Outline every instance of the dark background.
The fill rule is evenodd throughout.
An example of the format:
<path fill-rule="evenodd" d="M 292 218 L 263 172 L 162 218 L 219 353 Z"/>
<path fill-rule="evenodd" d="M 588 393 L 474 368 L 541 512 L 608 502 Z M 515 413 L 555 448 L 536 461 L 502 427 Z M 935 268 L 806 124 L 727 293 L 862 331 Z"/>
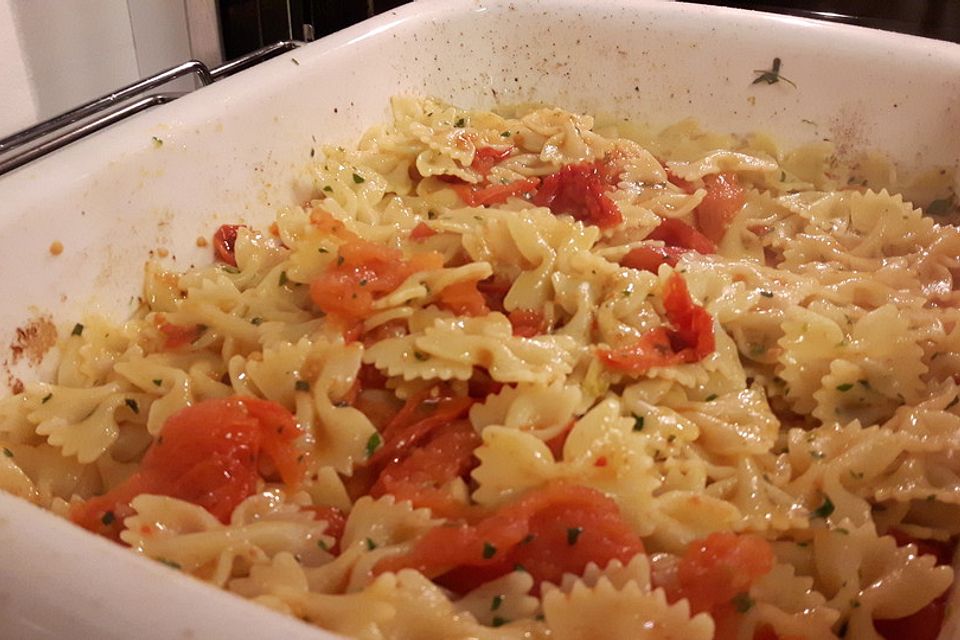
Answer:
<path fill-rule="evenodd" d="M 218 0 L 225 60 L 229 60 L 279 40 L 306 40 L 303 25 L 312 25 L 316 39 L 405 3 L 405 0 Z M 960 42 L 960 0 L 698 0 L 700 4 L 723 5 L 828 20 Z"/>

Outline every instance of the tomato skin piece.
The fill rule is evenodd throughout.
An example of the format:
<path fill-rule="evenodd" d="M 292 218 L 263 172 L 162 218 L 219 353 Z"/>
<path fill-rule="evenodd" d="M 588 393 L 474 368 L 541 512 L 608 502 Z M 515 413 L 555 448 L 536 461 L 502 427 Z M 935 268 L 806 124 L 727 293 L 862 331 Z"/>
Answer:
<path fill-rule="evenodd" d="M 493 147 L 483 147 L 476 149 L 474 159 L 471 165 L 471 169 L 486 177 L 495 165 L 509 157 L 513 151 L 513 146 L 501 150 Z"/>
<path fill-rule="evenodd" d="M 652 329 L 630 344 L 612 349 L 597 349 L 597 356 L 608 368 L 636 376 L 646 372 L 651 368 L 676 364 L 698 362 L 715 350 L 715 336 L 713 332 L 713 320 L 703 307 L 695 304 L 691 299 L 684 280 L 680 274 L 675 272 L 666 282 L 662 296 L 667 319 L 674 328 L 670 329 L 662 326 Z"/>
<path fill-rule="evenodd" d="M 427 532 L 408 554 L 385 559 L 377 565 L 375 572 L 394 571 L 409 567 L 415 568 L 447 587 L 462 593 L 513 570 L 518 564 L 530 573 L 538 586 L 543 580 L 556 581 L 566 572 L 581 573 L 589 561 L 604 567 L 610 560 L 618 559 L 625 563 L 644 550 L 642 542 L 622 518 L 615 502 L 600 492 L 586 487 L 561 483 L 552 483 L 529 493 L 475 523 L 449 527 L 438 527 Z M 580 529 L 571 539 L 571 530 Z"/>
<path fill-rule="evenodd" d="M 676 175 L 669 169 L 665 169 L 668 181 L 670 183 L 678 187 L 686 193 L 691 194 L 695 193 L 696 189 L 694 184 Z"/>
<path fill-rule="evenodd" d="M 327 527 L 323 534 L 335 538 L 335 544 L 328 550 L 335 555 L 339 555 L 340 549 L 340 542 L 345 528 L 346 520 L 346 516 L 342 510 L 333 506 L 321 505 L 310 505 L 302 510 L 312 512 L 316 521 L 327 521 Z"/>
<path fill-rule="evenodd" d="M 566 165 L 558 171 L 543 178 L 542 185 L 532 198 L 532 203 L 537 206 L 548 207 L 555 214 L 569 214 L 579 221 L 602 228 L 608 228 L 621 223 L 623 219 L 618 206 L 606 193 L 611 181 L 607 171 L 607 165 L 601 160 Z"/>
<path fill-rule="evenodd" d="M 388 494 L 392 495 L 399 501 L 409 500 L 415 508 L 430 508 L 434 515 L 449 518 L 468 517 L 472 508 L 456 499 L 446 488 L 447 483 L 457 478 L 466 476 L 475 465 L 474 451 L 481 443 L 480 438 L 467 420 L 458 420 L 453 422 L 446 422 L 434 429 L 427 442 L 408 451 L 406 457 L 393 460 L 387 464 L 370 490 L 370 495 L 375 498 Z"/>
<path fill-rule="evenodd" d="M 888 640 L 899 640 L 903 638 L 914 640 L 935 640 L 939 637 L 945 616 L 947 595 L 949 590 L 936 598 L 918 611 L 908 616 L 896 619 L 874 620 L 874 627 L 879 634 Z M 919 539 L 898 529 L 892 529 L 888 532 L 896 541 L 898 546 L 913 544 L 917 546 L 918 554 L 935 556 L 937 565 L 951 565 L 956 547 L 955 541 L 942 541 Z"/>
<path fill-rule="evenodd" d="M 536 177 L 517 180 L 507 184 L 496 184 L 484 186 L 465 184 L 455 184 L 451 186 L 468 206 L 475 207 L 505 203 L 509 197 L 518 197 L 530 193 L 535 192 L 541 181 Z"/>
<path fill-rule="evenodd" d="M 158 317 L 158 328 L 161 334 L 165 335 L 164 350 L 174 350 L 192 343 L 198 339 L 202 333 L 200 325 L 185 326 L 177 325 L 165 322 Z"/>
<path fill-rule="evenodd" d="M 716 253 L 717 247 L 713 241 L 689 225 L 680 220 L 674 219 L 665 219 L 648 235 L 647 239 L 661 241 L 671 247 L 690 250 L 706 255 Z"/>
<path fill-rule="evenodd" d="M 437 232 L 423 222 L 420 222 L 414 227 L 409 236 L 412 241 L 420 241 L 433 236 L 437 235 Z"/>
<path fill-rule="evenodd" d="M 159 437 L 146 452 L 136 473 L 127 480 L 102 496 L 92 498 L 72 509 L 70 516 L 73 521 L 94 532 L 108 534 L 116 539 L 122 527 L 122 517 L 133 514 L 128 502 L 141 493 L 165 495 L 187 501 L 202 507 L 223 522 L 227 522 L 236 505 L 254 492 L 258 483 L 261 454 L 270 459 L 283 481 L 294 489 L 299 484 L 304 468 L 292 442 L 301 434 L 292 415 L 281 406 L 265 400 L 243 397 L 230 397 L 206 400 L 180 410 L 166 421 Z M 113 513 L 112 524 L 104 519 L 108 512 Z"/>
<path fill-rule="evenodd" d="M 412 397 L 417 411 L 422 415 L 425 410 L 430 413 L 414 420 L 414 413 L 405 411 L 410 406 L 411 400 L 384 429 L 382 435 L 385 443 L 369 458 L 368 465 L 375 466 L 387 462 L 398 461 L 407 455 L 431 434 L 435 430 L 453 422 L 466 414 L 475 401 L 468 397 L 443 397 L 429 400 L 418 393 Z"/>
<path fill-rule="evenodd" d="M 711 611 L 716 605 L 728 605 L 738 594 L 746 592 L 755 581 L 770 572 L 774 563 L 774 555 L 769 543 L 756 534 L 737 534 L 724 532 L 711 534 L 704 538 L 690 543 L 679 563 L 678 578 L 682 596 L 689 600 L 692 612 Z"/>
<path fill-rule="evenodd" d="M 511 323 L 514 336 L 531 338 L 544 333 L 547 327 L 546 320 L 541 312 L 533 309 L 515 309 L 508 314 L 508 318 Z"/>
<path fill-rule="evenodd" d="M 454 283 L 441 290 L 438 296 L 438 301 L 440 306 L 456 314 L 474 317 L 485 315 L 490 311 L 483 296 L 477 287 L 478 281 L 473 280 Z"/>
<path fill-rule="evenodd" d="M 486 306 L 493 311 L 505 312 L 504 305 L 504 300 L 513 284 L 510 281 L 492 276 L 477 283 L 477 289 L 484 298 Z"/>
<path fill-rule="evenodd" d="M 345 326 L 349 327 L 366 318 L 371 312 L 375 300 L 393 291 L 410 275 L 418 271 L 442 267 L 443 258 L 437 253 L 416 254 L 406 261 L 399 250 L 360 239 L 352 239 L 340 245 L 337 259 L 330 263 L 324 272 L 310 283 L 310 298 L 321 311 L 337 319 Z"/>
<path fill-rule="evenodd" d="M 716 243 L 721 241 L 730 223 L 745 203 L 746 195 L 737 175 L 733 173 L 721 173 L 704 176 L 704 181 L 707 194 L 695 210 L 695 216 L 700 229 L 706 237 Z"/>
<path fill-rule="evenodd" d="M 675 268 L 679 258 L 687 251 L 681 248 L 669 246 L 662 247 L 646 246 L 641 246 L 633 249 L 620 259 L 619 264 L 625 267 L 646 271 L 656 274 L 663 263 Z"/>
<path fill-rule="evenodd" d="M 239 228 L 246 228 L 246 225 L 221 225 L 213 235 L 213 245 L 215 258 L 231 266 L 236 267 L 237 265 L 235 254 L 235 244 Z"/>

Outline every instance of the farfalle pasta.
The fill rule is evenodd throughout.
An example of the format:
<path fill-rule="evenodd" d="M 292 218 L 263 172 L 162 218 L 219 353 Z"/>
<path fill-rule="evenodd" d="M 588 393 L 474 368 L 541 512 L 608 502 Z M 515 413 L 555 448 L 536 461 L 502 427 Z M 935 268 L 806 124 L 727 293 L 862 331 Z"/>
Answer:
<path fill-rule="evenodd" d="M 280 211 L 269 228 L 225 224 L 213 234 L 214 262 L 179 274 L 152 260 L 146 267 L 142 307 L 121 327 L 86 317 L 66 332 L 56 376 L 0 401 L 0 487 L 181 572 L 309 623 L 355 638 L 657 638 L 740 640 L 935 638 L 953 581 L 952 556 L 960 525 L 960 292 L 960 232 L 903 200 L 894 170 L 873 158 L 844 167 L 825 142 L 784 153 L 767 137 L 706 134 L 689 120 L 657 133 L 551 107 L 472 112 L 432 99 L 397 98 L 391 121 L 372 127 L 355 149 L 325 148 L 300 178 L 313 188 L 309 201 Z"/>

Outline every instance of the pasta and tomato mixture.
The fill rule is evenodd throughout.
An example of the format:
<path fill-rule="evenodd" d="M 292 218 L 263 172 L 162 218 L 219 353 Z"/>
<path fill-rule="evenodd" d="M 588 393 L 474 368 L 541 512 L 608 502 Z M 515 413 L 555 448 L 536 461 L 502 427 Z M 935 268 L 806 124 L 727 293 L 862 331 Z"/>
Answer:
<path fill-rule="evenodd" d="M 369 639 L 493 638 L 751 640 L 936 638 L 954 573 L 949 563 L 960 526 L 960 414 L 958 410 L 960 233 L 875 184 L 883 170 L 866 162 L 844 169 L 826 144 L 783 153 L 766 137 L 713 136 L 686 121 L 657 134 L 553 108 L 531 107 L 509 114 L 462 110 L 434 100 L 395 99 L 392 121 L 369 130 L 356 150 L 328 147 L 311 162 L 312 200 L 280 212 L 270 228 L 224 224 L 213 236 L 214 264 L 178 274 L 150 261 L 139 313 L 120 327 L 89 317 L 67 333 L 56 378 L 0 402 L 0 485 L 140 554 L 251 600 L 346 636 Z"/>

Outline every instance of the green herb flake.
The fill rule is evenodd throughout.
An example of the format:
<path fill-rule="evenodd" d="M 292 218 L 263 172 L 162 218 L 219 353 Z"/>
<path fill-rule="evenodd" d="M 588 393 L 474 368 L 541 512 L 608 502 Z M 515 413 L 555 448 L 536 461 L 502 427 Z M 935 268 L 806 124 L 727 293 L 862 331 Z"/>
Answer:
<path fill-rule="evenodd" d="M 376 549 L 377 548 L 377 544 L 369 537 L 367 537 L 365 541 L 366 543 L 367 549 L 371 551 Z"/>
<path fill-rule="evenodd" d="M 705 402 L 711 402 L 717 399 L 719 395 L 715 394 L 710 394 L 705 398 Z"/>
<path fill-rule="evenodd" d="M 261 317 L 255 317 L 250 320 L 251 324 L 255 326 L 260 326 L 264 321 L 265 320 Z"/>
<path fill-rule="evenodd" d="M 308 381 L 304 380 L 297 380 L 294 385 L 296 391 L 301 391 L 305 392 L 310 390 L 310 385 Z"/>
<path fill-rule="evenodd" d="M 126 398 L 125 403 L 130 409 L 134 414 L 139 414 L 140 408 L 138 402 L 134 399 L 130 398 Z"/>
<path fill-rule="evenodd" d="M 373 433 L 368 439 L 365 450 L 366 450 L 366 457 L 370 458 L 374 453 L 381 445 L 382 441 L 381 437 L 379 433 Z"/>
<path fill-rule="evenodd" d="M 76 323 L 73 328 L 71 334 L 73 336 L 81 336 L 84 330 L 84 325 L 80 323 Z"/>
<path fill-rule="evenodd" d="M 857 382 L 866 389 L 870 389 L 871 387 L 869 381 L 865 379 L 861 379 L 857 381 Z"/>
<path fill-rule="evenodd" d="M 823 453 L 819 451 L 815 451 L 811 450 L 810 452 L 810 456 L 815 459 L 818 460 L 822 459 L 826 457 L 826 454 Z"/>
<path fill-rule="evenodd" d="M 158 562 L 176 570 L 181 570 L 181 565 L 174 561 L 168 559 L 162 558 L 157 558 Z"/>
<path fill-rule="evenodd" d="M 297 66 L 300 66 L 300 62 L 295 58 L 291 58 L 291 62 Z"/>
<path fill-rule="evenodd" d="M 492 620 L 491 626 L 495 628 L 502 626 L 508 622 L 507 620 L 499 616 L 495 616 Z"/>
<path fill-rule="evenodd" d="M 500 133 L 500 136 L 506 138 L 511 136 L 511 135 L 510 131 L 504 131 Z"/>
<path fill-rule="evenodd" d="M 323 191 L 329 193 L 333 191 L 333 188 L 329 185 L 327 185 L 323 187 Z"/>
<path fill-rule="evenodd" d="M 454 122 L 454 126 L 458 128 L 463 128 L 465 125 L 465 118 L 461 117 Z"/>
<path fill-rule="evenodd" d="M 504 600 L 504 595 L 497 595 L 493 597 L 491 604 L 491 608 L 490 606 L 491 611 L 495 611 L 499 609 L 502 604 Z"/>
<path fill-rule="evenodd" d="M 317 541 L 317 545 L 321 550 L 325 551 L 329 551 L 329 545 L 323 540 L 321 539 Z"/>
<path fill-rule="evenodd" d="M 579 538 L 583 531 L 582 527 L 571 527 L 567 529 L 567 541 L 568 545 L 572 546 L 576 544 Z"/>
<path fill-rule="evenodd" d="M 164 142 L 162 139 L 156 136 L 153 136 L 152 139 L 153 145 L 157 148 L 159 148 L 163 146 Z"/>
<path fill-rule="evenodd" d="M 521 542 L 521 544 L 528 544 L 532 543 L 535 539 L 537 537 L 533 534 L 531 533 L 524 537 L 524 538 Z"/>
<path fill-rule="evenodd" d="M 3 455 L 9 458 L 14 458 L 14 454 L 9 448 L 3 447 Z"/>
<path fill-rule="evenodd" d="M 338 255 L 337 258 L 337 265 L 339 266 L 343 264 L 345 260 L 343 256 L 342 255 Z"/>
<path fill-rule="evenodd" d="M 852 389 L 854 385 L 851 383 L 844 383 L 844 384 L 837 385 L 836 390 L 842 392 L 846 392 Z"/>
<path fill-rule="evenodd" d="M 155 386 L 159 387 L 162 386 L 162 379 L 153 379 L 152 382 Z"/>
<path fill-rule="evenodd" d="M 644 429 L 645 418 L 633 413 L 634 421 L 633 431 L 638 432 Z"/>
<path fill-rule="evenodd" d="M 356 173 L 352 173 L 352 177 L 355 184 L 361 184 L 365 182 L 365 179 L 360 175 Z"/>
<path fill-rule="evenodd" d="M 845 528 L 837 528 L 832 531 L 834 531 L 843 535 L 849 535 L 849 531 Z"/>
<path fill-rule="evenodd" d="M 758 293 L 762 296 L 768 298 L 773 298 L 775 294 L 774 293 L 769 291 L 762 290 Z"/>
<path fill-rule="evenodd" d="M 796 84 L 780 74 L 780 70 L 782 62 L 779 57 L 774 57 L 772 64 L 771 69 L 767 70 L 754 70 L 754 74 L 760 74 L 755 78 L 751 84 L 765 83 L 769 85 L 775 84 L 782 80 L 797 89 Z"/>
<path fill-rule="evenodd" d="M 229 265 L 223 265 L 222 268 L 223 271 L 230 274 L 238 274 L 240 273 L 240 269 L 236 267 Z"/>
<path fill-rule="evenodd" d="M 740 592 L 731 599 L 731 604 L 733 604 L 737 612 L 743 614 L 750 610 L 755 604 L 754 600 L 745 592 Z"/>
<path fill-rule="evenodd" d="M 835 510 L 835 506 L 832 502 L 829 497 L 825 497 L 823 504 L 813 511 L 811 515 L 815 518 L 823 518 L 825 519 L 831 515 Z"/>
<path fill-rule="evenodd" d="M 429 355 L 419 351 L 414 351 L 413 354 L 416 360 L 421 361 L 426 361 L 428 360 L 430 356 Z"/>
<path fill-rule="evenodd" d="M 427 215 L 428 220 L 433 220 L 437 218 L 437 214 L 436 212 L 432 210 L 428 210 Z"/>
<path fill-rule="evenodd" d="M 114 523 L 116 519 L 115 514 L 111 511 L 106 511 L 101 518 L 101 523 L 105 526 L 109 526 Z"/>
<path fill-rule="evenodd" d="M 851 470 L 850 475 L 855 479 L 860 480 L 864 478 L 864 472 L 859 472 Z"/>
<path fill-rule="evenodd" d="M 493 558 L 497 551 L 497 547 L 489 542 L 484 542 L 483 546 L 482 555 L 483 559 L 489 559 Z"/>
<path fill-rule="evenodd" d="M 515 572 L 526 573 L 527 571 L 525 567 L 521 564 L 518 563 L 514 565 L 514 570 Z"/>
<path fill-rule="evenodd" d="M 48 394 L 44 396 L 41 400 L 41 404 L 45 404 L 51 399 L 53 395 L 52 393 L 48 393 Z"/>
<path fill-rule="evenodd" d="M 285 286 L 288 282 L 288 277 L 286 271 L 281 271 L 278 282 L 279 282 L 279 286 Z"/>
<path fill-rule="evenodd" d="M 860 601 L 855 598 L 850 600 L 850 606 L 855 609 L 860 607 L 861 605 Z"/>
<path fill-rule="evenodd" d="M 358 284 L 360 285 L 358 286 L 364 287 L 368 284 L 368 280 L 366 279 L 361 279 Z"/>

